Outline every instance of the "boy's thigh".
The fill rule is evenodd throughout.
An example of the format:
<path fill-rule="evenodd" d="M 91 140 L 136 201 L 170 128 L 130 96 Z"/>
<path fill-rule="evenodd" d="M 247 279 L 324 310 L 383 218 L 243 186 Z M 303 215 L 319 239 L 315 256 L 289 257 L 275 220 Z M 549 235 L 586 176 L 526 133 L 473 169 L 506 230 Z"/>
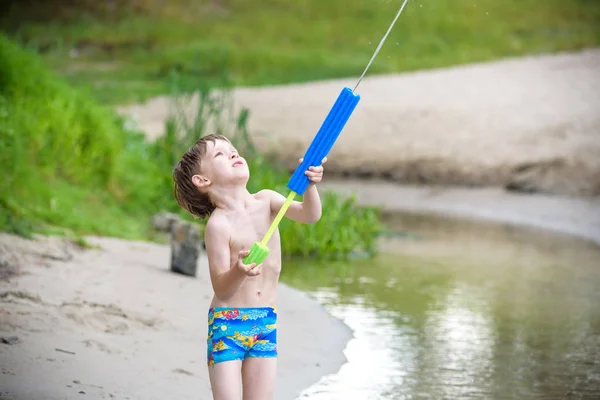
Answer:
<path fill-rule="evenodd" d="M 277 357 L 253 357 L 251 356 L 244 359 L 242 366 L 243 390 L 243 400 L 269 400 L 273 398 L 277 369 Z"/>
<path fill-rule="evenodd" d="M 209 377 L 214 400 L 238 400 L 242 398 L 242 385 L 241 380 L 242 360 L 232 360 L 228 361 L 218 362 L 208 367 L 209 373 Z"/>

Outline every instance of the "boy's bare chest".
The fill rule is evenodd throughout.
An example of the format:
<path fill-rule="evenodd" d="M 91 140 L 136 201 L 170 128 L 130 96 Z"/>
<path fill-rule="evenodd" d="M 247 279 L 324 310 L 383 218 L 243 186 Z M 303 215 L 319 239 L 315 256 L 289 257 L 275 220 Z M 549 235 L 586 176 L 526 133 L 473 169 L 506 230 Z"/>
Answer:
<path fill-rule="evenodd" d="M 233 247 L 250 247 L 254 242 L 262 240 L 268 229 L 272 221 L 272 216 L 268 205 L 257 204 L 246 212 L 241 212 L 231 217 L 230 221 L 232 225 L 233 229 L 231 237 Z"/>

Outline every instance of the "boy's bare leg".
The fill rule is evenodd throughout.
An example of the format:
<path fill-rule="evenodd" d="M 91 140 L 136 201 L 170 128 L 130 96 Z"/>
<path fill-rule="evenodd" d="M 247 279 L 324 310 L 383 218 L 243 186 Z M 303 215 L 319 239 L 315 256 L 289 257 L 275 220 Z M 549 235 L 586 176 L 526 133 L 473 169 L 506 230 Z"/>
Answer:
<path fill-rule="evenodd" d="M 241 376 L 242 360 L 235 360 L 233 361 L 220 362 L 208 367 L 209 371 L 209 376 L 214 400 L 242 400 L 241 383 Z"/>
<path fill-rule="evenodd" d="M 276 357 L 249 357 L 244 360 L 242 368 L 243 396 L 243 400 L 269 400 L 273 399 L 274 389 L 276 377 L 277 361 Z"/>

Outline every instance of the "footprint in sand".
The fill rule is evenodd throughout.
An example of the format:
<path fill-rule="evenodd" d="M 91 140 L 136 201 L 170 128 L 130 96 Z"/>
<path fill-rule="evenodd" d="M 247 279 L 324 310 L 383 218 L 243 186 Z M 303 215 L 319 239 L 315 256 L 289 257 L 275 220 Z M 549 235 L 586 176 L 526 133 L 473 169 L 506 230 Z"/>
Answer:
<path fill-rule="evenodd" d="M 86 326 L 109 333 L 124 333 L 132 329 L 160 329 L 166 325 L 166 321 L 156 317 L 130 311 L 126 311 L 114 304 L 104 304 L 84 301 L 80 302 L 67 302 L 57 305 L 46 302 L 37 295 L 22 291 L 6 291 L 0 293 L 0 304 L 11 304 L 14 313 L 8 313 L 0 307 L 0 319 L 4 324 L 16 327 L 23 321 L 15 316 L 28 316 L 29 321 L 33 319 L 40 322 L 39 326 L 44 326 L 50 322 L 54 323 L 57 318 L 67 318 L 82 326 Z M 48 318 L 54 320 L 48 322 Z"/>
<path fill-rule="evenodd" d="M 105 344 L 97 340 L 91 339 L 87 339 L 89 340 L 83 340 L 82 343 L 83 343 L 89 348 L 93 348 L 98 350 L 107 354 L 119 354 L 120 352 L 119 350 L 112 348 L 111 348 Z"/>
<path fill-rule="evenodd" d="M 72 302 L 64 303 L 59 307 L 66 317 L 81 325 L 88 326 L 101 330 L 107 333 L 123 333 L 131 329 L 140 328 L 148 328 L 157 329 L 165 323 L 161 319 L 145 316 L 131 312 L 127 312 L 115 305 L 109 303 L 108 305 L 83 301 L 85 302 Z"/>

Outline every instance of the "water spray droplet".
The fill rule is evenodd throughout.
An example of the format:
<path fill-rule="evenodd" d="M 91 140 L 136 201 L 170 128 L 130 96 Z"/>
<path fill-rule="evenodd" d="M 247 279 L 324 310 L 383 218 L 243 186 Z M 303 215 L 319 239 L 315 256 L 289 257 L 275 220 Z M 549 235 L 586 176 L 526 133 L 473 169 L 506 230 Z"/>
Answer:
<path fill-rule="evenodd" d="M 371 44 L 371 42 L 368 43 Z"/>
<path fill-rule="evenodd" d="M 376 49 L 360 77 L 359 78 L 353 90 L 353 93 L 357 89 L 366 73 L 374 60 L 393 27 L 395 23 L 400 16 L 408 0 L 404 0 L 398 12 L 390 25 L 388 29 L 380 41 Z"/>

